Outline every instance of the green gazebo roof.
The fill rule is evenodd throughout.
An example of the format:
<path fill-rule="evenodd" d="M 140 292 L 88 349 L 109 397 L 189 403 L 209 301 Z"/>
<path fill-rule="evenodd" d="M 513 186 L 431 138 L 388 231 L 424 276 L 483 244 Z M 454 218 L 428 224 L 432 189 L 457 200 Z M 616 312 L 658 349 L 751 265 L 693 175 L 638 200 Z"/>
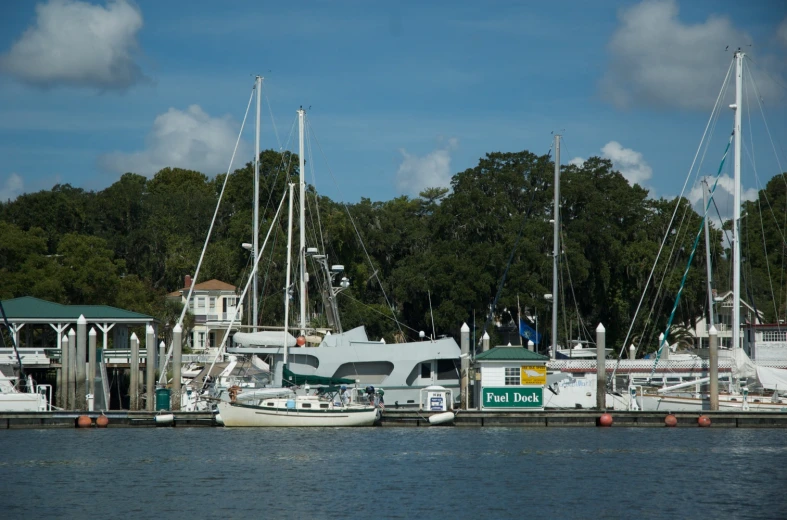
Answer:
<path fill-rule="evenodd" d="M 88 322 L 103 321 L 110 321 L 131 323 L 135 322 L 144 323 L 154 321 L 154 317 L 105 305 L 64 305 L 28 296 L 5 300 L 1 303 L 10 322 L 65 321 L 76 321 L 80 315 L 84 315 Z"/>
<path fill-rule="evenodd" d="M 476 361 L 516 361 L 539 362 L 545 362 L 551 359 L 547 356 L 536 353 L 520 346 L 498 346 L 476 355 L 475 358 Z"/>

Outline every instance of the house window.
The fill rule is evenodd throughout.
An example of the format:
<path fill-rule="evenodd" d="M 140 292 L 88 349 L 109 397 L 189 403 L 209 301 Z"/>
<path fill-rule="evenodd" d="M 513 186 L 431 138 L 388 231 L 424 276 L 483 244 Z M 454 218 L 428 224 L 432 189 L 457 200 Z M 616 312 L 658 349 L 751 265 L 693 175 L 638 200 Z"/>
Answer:
<path fill-rule="evenodd" d="M 197 313 L 202 314 L 206 313 L 205 312 L 205 297 L 198 297 L 197 300 Z"/>
<path fill-rule="evenodd" d="M 200 331 L 197 335 L 197 346 L 200 350 L 205 348 L 205 333 Z"/>
<path fill-rule="evenodd" d="M 210 313 L 214 313 L 216 306 L 216 297 L 211 295 L 209 305 L 209 310 L 212 312 Z"/>
<path fill-rule="evenodd" d="M 521 381 L 520 374 L 520 367 L 515 367 L 511 368 L 507 367 L 505 369 L 505 386 L 519 386 Z"/>

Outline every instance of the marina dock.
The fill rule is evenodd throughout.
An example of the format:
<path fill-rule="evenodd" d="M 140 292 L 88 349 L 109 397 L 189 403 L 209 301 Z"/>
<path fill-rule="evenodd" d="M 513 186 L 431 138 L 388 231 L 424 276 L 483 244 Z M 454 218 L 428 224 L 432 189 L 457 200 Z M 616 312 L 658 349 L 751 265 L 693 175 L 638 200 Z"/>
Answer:
<path fill-rule="evenodd" d="M 211 412 L 171 412 L 172 421 L 161 421 L 162 414 L 157 412 L 137 411 L 80 412 L 76 411 L 52 411 L 48 412 L 0 412 L 0 429 L 46 429 L 57 428 L 98 427 L 102 421 L 109 428 L 159 427 L 209 427 L 220 426 Z M 711 428 L 787 428 L 787 412 L 714 412 L 620 411 L 607 411 L 612 420 L 611 427 L 667 427 L 667 416 L 674 417 L 676 427 L 699 427 L 699 416 L 708 417 Z M 595 410 L 564 410 L 529 412 L 499 412 L 464 410 L 457 413 L 452 425 L 458 427 L 600 427 L 602 412 Z M 413 410 L 385 410 L 380 425 L 384 427 L 433 427 L 429 422 L 429 414 Z M 80 418 L 88 417 L 91 423 L 80 426 Z"/>

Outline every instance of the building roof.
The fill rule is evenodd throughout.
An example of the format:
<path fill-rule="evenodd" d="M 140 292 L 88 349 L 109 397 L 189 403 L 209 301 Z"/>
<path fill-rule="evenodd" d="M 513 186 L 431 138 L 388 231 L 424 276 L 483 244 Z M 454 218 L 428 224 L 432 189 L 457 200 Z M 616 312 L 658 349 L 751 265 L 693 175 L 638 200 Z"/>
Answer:
<path fill-rule="evenodd" d="M 213 279 L 201 283 L 195 284 L 193 289 L 196 291 L 223 291 L 236 292 L 236 286 L 235 286 L 217 279 Z M 180 296 L 187 293 L 188 288 L 185 287 L 170 293 L 168 296 Z"/>
<path fill-rule="evenodd" d="M 153 317 L 139 313 L 104 305 L 65 305 L 27 296 L 2 301 L 5 313 L 10 322 L 25 322 L 76 321 L 80 315 L 84 315 L 88 322 L 103 321 L 110 321 L 132 323 L 136 322 L 143 323 L 155 321 Z"/>
<path fill-rule="evenodd" d="M 549 357 L 531 351 L 521 346 L 498 346 L 475 356 L 475 361 L 515 361 L 544 362 L 549 361 Z"/>

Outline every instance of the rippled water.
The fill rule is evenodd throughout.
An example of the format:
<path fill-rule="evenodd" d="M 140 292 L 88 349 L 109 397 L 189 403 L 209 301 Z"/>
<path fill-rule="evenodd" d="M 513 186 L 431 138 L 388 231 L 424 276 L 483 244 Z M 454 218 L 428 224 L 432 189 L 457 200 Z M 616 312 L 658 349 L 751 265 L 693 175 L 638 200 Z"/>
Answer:
<path fill-rule="evenodd" d="M 381 428 L 359 429 L 266 429 L 166 428 L 62 430 L 13 430 L 0 432 L 0 490 L 2 518 L 104 518 L 420 518 L 787 518 L 787 431 L 774 429 L 487 428 Z"/>

